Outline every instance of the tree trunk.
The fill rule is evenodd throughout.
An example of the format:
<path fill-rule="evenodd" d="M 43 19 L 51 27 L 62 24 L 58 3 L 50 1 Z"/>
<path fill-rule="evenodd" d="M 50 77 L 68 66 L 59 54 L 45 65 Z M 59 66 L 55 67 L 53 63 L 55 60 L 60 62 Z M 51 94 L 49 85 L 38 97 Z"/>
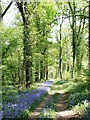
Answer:
<path fill-rule="evenodd" d="M 29 20 L 26 19 L 24 25 L 24 58 L 25 64 L 26 78 L 26 86 L 27 88 L 32 81 L 32 48 L 29 34 L 30 32 L 29 28 L 30 29 L 29 27 L 30 23 L 29 25 Z"/>
<path fill-rule="evenodd" d="M 17 5 L 22 17 L 24 26 L 24 31 L 23 29 L 24 33 L 23 31 L 24 39 L 23 38 L 24 49 L 24 63 L 25 67 L 26 79 L 26 87 L 30 86 L 29 85 L 32 81 L 32 47 L 30 37 L 29 33 L 30 35 L 30 23 L 29 14 L 28 5 L 27 4 L 29 3 L 25 2 L 19 2 L 21 3 L 17 2 Z"/>
<path fill-rule="evenodd" d="M 48 80 L 48 59 L 46 62 L 46 80 Z"/>
<path fill-rule="evenodd" d="M 73 32 L 72 36 L 72 40 L 73 50 L 73 60 L 72 73 L 72 78 L 74 78 L 75 66 L 75 37 L 74 24 L 74 15 L 73 18 L 73 31 L 71 32 Z"/>
<path fill-rule="evenodd" d="M 48 47 L 45 47 L 42 53 L 41 53 L 43 57 L 40 63 L 40 80 L 43 79 L 45 79 L 45 56 L 47 48 Z"/>
<path fill-rule="evenodd" d="M 70 2 L 68 2 L 70 10 L 71 10 L 72 18 L 72 25 L 70 22 L 70 25 L 72 29 L 72 45 L 73 49 L 72 47 L 73 55 L 73 59 L 72 72 L 72 78 L 74 78 L 75 67 L 75 63 L 76 49 L 76 39 L 75 41 L 76 37 L 75 33 L 76 31 L 76 20 L 75 11 L 76 13 L 75 6 L 75 1 L 73 0 L 73 9 Z M 70 21 L 70 20 L 69 19 L 69 21 Z"/>
<path fill-rule="evenodd" d="M 88 62 L 89 72 L 90 73 L 90 0 L 89 3 L 89 38 L 88 42 L 89 52 L 89 58 Z M 90 74 L 89 75 L 89 80 L 90 78 Z"/>
<path fill-rule="evenodd" d="M 44 79 L 43 70 L 43 60 L 41 60 L 40 65 L 40 80 L 43 79 Z"/>
<path fill-rule="evenodd" d="M 73 53 L 73 60 L 72 73 L 72 78 L 74 78 L 75 68 L 75 61 L 76 49 L 76 45 L 75 41 L 76 37 L 75 35 L 76 29 L 76 23 L 75 10 L 75 2 L 73 2 L 74 10 L 73 8 L 72 17 L 72 39 Z"/>
<path fill-rule="evenodd" d="M 36 64 L 35 77 L 35 81 L 38 82 L 39 80 L 39 63 L 37 61 L 37 57 L 36 60 Z"/>
<path fill-rule="evenodd" d="M 60 79 L 62 79 L 62 52 L 61 39 L 61 25 L 63 24 L 60 24 L 60 36 L 59 49 L 59 69 Z"/>

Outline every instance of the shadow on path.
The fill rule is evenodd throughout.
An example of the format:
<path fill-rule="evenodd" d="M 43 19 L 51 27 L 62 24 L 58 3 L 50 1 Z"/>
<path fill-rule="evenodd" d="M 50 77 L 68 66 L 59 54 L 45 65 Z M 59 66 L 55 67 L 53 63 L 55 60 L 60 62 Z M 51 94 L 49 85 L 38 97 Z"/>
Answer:
<path fill-rule="evenodd" d="M 58 102 L 56 106 L 57 106 L 57 111 L 55 120 L 79 120 L 79 116 L 80 118 L 79 114 L 74 112 L 75 111 L 69 110 L 67 108 L 67 93 L 66 93 L 62 90 L 61 89 L 59 93 L 61 94 L 61 97 L 60 97 Z M 62 85 L 60 85 L 60 88 L 62 88 Z"/>
<path fill-rule="evenodd" d="M 78 113 L 73 112 L 75 111 L 69 110 L 67 108 L 67 93 L 65 93 L 62 89 L 62 85 L 58 85 L 60 86 L 60 89 L 58 90 L 56 90 L 57 85 L 56 85 L 54 90 L 50 90 L 49 89 L 48 94 L 41 104 L 36 108 L 34 112 L 32 112 L 28 120 L 36 120 L 40 114 L 45 105 L 52 97 L 55 93 L 59 93 L 60 95 L 58 102 L 55 104 L 57 109 L 56 116 L 57 117 L 51 119 L 55 120 L 79 120 L 80 115 L 79 117 Z M 49 120 L 49 118 L 45 118 L 45 119 L 46 120 L 46 119 Z"/>

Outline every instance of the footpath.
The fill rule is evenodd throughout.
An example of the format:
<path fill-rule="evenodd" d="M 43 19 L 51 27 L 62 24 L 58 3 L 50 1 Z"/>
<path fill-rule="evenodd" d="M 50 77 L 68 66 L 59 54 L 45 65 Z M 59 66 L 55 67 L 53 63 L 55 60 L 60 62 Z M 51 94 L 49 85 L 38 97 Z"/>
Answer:
<path fill-rule="evenodd" d="M 51 89 L 48 90 L 48 94 L 44 99 L 38 106 L 34 111 L 35 112 L 32 112 L 28 120 L 36 120 L 40 114 L 45 105 L 46 103 L 47 105 L 47 103 L 51 98 L 52 100 L 52 96 L 56 93 L 59 93 L 60 95 L 60 96 L 57 103 L 54 105 L 56 105 L 56 109 L 57 109 L 55 118 L 51 118 L 54 120 L 79 120 L 79 115 L 73 111 L 72 110 L 68 110 L 67 107 L 67 93 L 65 93 L 62 89 L 62 85 L 55 85 L 53 90 Z M 56 90 L 57 87 L 60 87 L 60 89 Z M 50 118 L 45 118 L 45 120 L 47 119 L 47 120 Z"/>

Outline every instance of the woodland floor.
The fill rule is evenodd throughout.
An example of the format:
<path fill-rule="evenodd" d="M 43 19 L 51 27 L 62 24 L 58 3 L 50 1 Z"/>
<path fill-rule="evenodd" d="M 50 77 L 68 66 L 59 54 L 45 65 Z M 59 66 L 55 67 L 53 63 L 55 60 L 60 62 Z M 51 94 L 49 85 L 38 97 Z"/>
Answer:
<path fill-rule="evenodd" d="M 36 120 L 40 114 L 46 103 L 51 99 L 52 99 L 52 97 L 55 93 L 59 93 L 60 95 L 60 96 L 56 104 L 55 105 L 57 109 L 56 116 L 56 117 L 51 119 L 56 120 L 79 120 L 79 114 L 74 112 L 75 111 L 69 110 L 67 108 L 67 93 L 65 93 L 62 89 L 62 85 L 59 85 L 60 89 L 58 90 L 55 89 L 59 86 L 55 85 L 53 90 L 50 89 L 48 92 L 48 94 L 44 99 L 42 102 L 43 103 L 40 103 L 36 109 L 35 108 L 34 112 L 32 112 L 28 120 Z M 47 117 L 45 120 L 48 119 Z"/>

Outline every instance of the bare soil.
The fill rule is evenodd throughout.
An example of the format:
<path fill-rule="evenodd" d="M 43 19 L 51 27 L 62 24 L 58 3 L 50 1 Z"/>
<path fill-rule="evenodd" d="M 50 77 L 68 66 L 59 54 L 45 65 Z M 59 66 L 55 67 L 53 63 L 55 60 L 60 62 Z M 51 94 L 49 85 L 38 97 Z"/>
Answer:
<path fill-rule="evenodd" d="M 57 103 L 56 104 L 57 112 L 56 113 L 56 117 L 52 119 L 57 120 L 79 120 L 80 118 L 79 114 L 74 112 L 75 111 L 69 110 L 67 108 L 67 93 L 65 93 L 62 89 L 62 86 L 60 86 L 60 88 L 61 90 L 56 90 L 58 91 L 54 90 L 50 90 L 49 93 L 46 97 L 41 104 L 39 104 L 37 108 L 36 108 L 34 112 L 32 112 L 28 120 L 36 120 L 36 119 L 40 114 L 46 103 L 52 98 L 53 94 L 57 93 L 56 92 L 60 94 L 60 97 Z"/>

